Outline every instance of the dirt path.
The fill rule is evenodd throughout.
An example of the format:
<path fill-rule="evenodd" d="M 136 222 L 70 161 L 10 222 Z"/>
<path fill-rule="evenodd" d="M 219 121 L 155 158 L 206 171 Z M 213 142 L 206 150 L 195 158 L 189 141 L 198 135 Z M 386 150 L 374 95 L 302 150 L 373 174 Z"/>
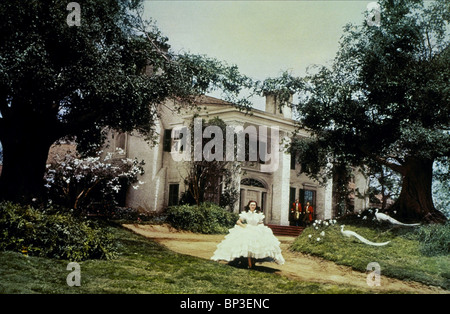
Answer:
<path fill-rule="evenodd" d="M 368 273 L 353 270 L 349 267 L 338 265 L 330 261 L 288 250 L 290 245 L 294 241 L 295 237 L 277 236 L 281 243 L 282 254 L 286 261 L 284 265 L 278 265 L 274 263 L 264 263 L 265 267 L 273 268 L 275 273 L 294 279 L 311 282 L 339 285 L 361 289 L 365 289 L 369 292 L 383 293 L 389 291 L 399 291 L 408 293 L 433 294 L 448 294 L 448 291 L 437 287 L 428 286 L 420 283 L 395 279 L 381 276 L 380 286 L 368 287 L 366 280 Z M 127 224 L 123 226 L 144 236 L 155 240 L 164 245 L 171 250 L 182 254 L 191 255 L 209 260 L 216 248 L 217 244 L 223 240 L 224 235 L 206 235 L 180 231 L 171 228 L 166 225 L 141 225 Z M 256 270 L 259 265 L 257 262 Z"/>

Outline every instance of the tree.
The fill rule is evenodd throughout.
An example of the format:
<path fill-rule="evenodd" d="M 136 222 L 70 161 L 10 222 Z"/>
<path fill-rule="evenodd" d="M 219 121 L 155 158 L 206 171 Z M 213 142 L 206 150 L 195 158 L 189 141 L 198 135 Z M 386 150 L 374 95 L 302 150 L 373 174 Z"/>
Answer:
<path fill-rule="evenodd" d="M 447 218 L 433 205 L 432 190 L 433 162 L 438 158 L 450 155 L 450 117 L 449 88 L 450 64 L 449 31 L 450 7 L 447 1 L 438 1 L 424 4 L 421 0 L 380 0 L 380 23 L 375 25 L 366 21 L 360 26 L 347 25 L 331 70 L 320 66 L 316 73 L 307 76 L 297 109 L 300 114 L 300 126 L 311 131 L 314 140 L 292 144 L 299 152 L 299 159 L 305 158 L 310 164 L 311 173 L 315 173 L 330 162 L 337 164 L 362 165 L 384 165 L 397 172 L 402 176 L 401 194 L 390 208 L 391 213 L 406 221 L 444 222 Z"/>
<path fill-rule="evenodd" d="M 245 76 L 240 75 L 235 66 L 229 66 L 204 56 L 178 55 L 171 53 L 165 37 L 149 22 L 141 21 L 142 0 L 94 0 L 83 1 L 79 7 L 80 19 L 78 24 L 67 23 L 68 16 L 78 12 L 67 10 L 65 1 L 19 1 L 5 0 L 0 3 L 0 133 L 0 141 L 3 148 L 3 168 L 0 180 L 0 198 L 18 201 L 37 197 L 43 193 L 45 165 L 50 146 L 57 140 L 64 137 L 76 140 L 78 149 L 84 153 L 93 153 L 101 144 L 107 128 L 123 132 L 136 131 L 152 139 L 155 121 L 158 115 L 157 107 L 164 100 L 171 97 L 181 99 L 180 103 L 189 104 L 192 97 L 208 92 L 213 88 L 222 88 L 231 99 L 239 94 L 241 86 L 250 82 Z"/>
<path fill-rule="evenodd" d="M 233 209 L 235 204 L 238 200 L 238 192 L 234 186 L 233 175 L 240 170 L 240 162 L 226 161 L 226 145 L 227 133 L 232 131 L 227 129 L 227 124 L 219 118 L 215 117 L 206 122 L 202 120 L 201 126 L 202 140 L 201 147 L 204 156 L 200 160 L 196 160 L 193 149 L 189 152 L 191 156 L 190 160 L 185 161 L 186 174 L 184 180 L 187 189 L 183 197 L 184 202 L 198 205 L 206 201 L 218 203 L 225 208 Z M 192 135 L 195 131 L 194 123 L 196 123 L 194 118 L 190 127 L 191 131 Z M 195 136 L 191 136 L 191 147 L 195 146 Z M 206 140 L 203 136 L 206 132 L 212 140 Z M 233 149 L 236 150 L 236 140 L 233 144 Z M 211 133 L 204 131 L 210 129 Z M 235 137 L 234 131 L 232 134 Z M 208 159 L 208 154 L 211 154 Z"/>

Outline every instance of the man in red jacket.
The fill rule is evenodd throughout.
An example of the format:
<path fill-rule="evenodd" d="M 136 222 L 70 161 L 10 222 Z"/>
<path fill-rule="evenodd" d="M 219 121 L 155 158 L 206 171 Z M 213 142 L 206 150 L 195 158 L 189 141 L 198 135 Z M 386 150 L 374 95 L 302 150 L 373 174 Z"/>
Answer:
<path fill-rule="evenodd" d="M 295 226 L 299 226 L 300 223 L 303 219 L 302 210 L 302 206 L 298 199 L 296 199 L 291 208 L 291 216 Z"/>
<path fill-rule="evenodd" d="M 304 209 L 305 218 L 304 220 L 306 224 L 308 224 L 312 222 L 313 218 L 314 210 L 312 206 L 311 206 L 309 202 L 307 202 Z"/>

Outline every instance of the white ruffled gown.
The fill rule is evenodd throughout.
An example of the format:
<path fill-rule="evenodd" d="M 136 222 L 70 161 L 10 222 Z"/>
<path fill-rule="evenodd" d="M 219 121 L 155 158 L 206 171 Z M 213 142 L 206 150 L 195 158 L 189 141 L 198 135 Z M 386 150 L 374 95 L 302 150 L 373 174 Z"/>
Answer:
<path fill-rule="evenodd" d="M 221 260 L 230 262 L 239 257 L 251 257 L 260 260 L 272 260 L 278 264 L 284 264 L 285 261 L 282 255 L 280 247 L 280 242 L 274 235 L 271 229 L 262 223 L 265 216 L 261 213 L 248 211 L 240 213 L 240 219 L 247 222 L 247 226 L 243 227 L 236 225 L 232 228 L 231 228 L 223 241 L 217 245 L 217 249 L 211 259 L 215 261 Z"/>

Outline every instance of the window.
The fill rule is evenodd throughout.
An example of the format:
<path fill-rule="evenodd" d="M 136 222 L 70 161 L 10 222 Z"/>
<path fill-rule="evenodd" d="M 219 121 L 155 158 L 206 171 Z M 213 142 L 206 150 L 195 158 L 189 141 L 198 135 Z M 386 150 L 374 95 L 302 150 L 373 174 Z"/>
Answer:
<path fill-rule="evenodd" d="M 163 151 L 166 152 L 170 152 L 171 150 L 171 146 L 172 142 L 171 135 L 172 130 L 170 129 L 166 129 L 164 130 L 163 147 Z"/>
<path fill-rule="evenodd" d="M 293 153 L 291 153 L 290 158 L 291 156 L 290 163 L 290 168 L 291 170 L 295 170 L 296 162 L 296 155 Z"/>
<path fill-rule="evenodd" d="M 308 202 L 312 205 L 314 205 L 315 197 L 315 191 L 309 190 L 305 190 L 304 197 L 304 203 Z"/>
<path fill-rule="evenodd" d="M 163 151 L 166 152 L 170 152 L 175 151 L 182 152 L 186 149 L 188 137 L 187 131 L 188 132 L 186 127 L 182 127 L 184 128 L 165 129 L 164 131 L 163 146 Z"/>
<path fill-rule="evenodd" d="M 313 206 L 315 205 L 315 201 L 316 191 L 312 190 L 300 189 L 299 198 L 303 206 L 308 202 Z"/>
<path fill-rule="evenodd" d="M 260 209 L 263 213 L 264 212 L 266 208 L 266 204 L 267 192 L 262 192 L 261 195 L 261 202 Z"/>
<path fill-rule="evenodd" d="M 168 206 L 171 206 L 178 205 L 179 199 L 178 200 L 179 190 L 179 184 L 170 184 L 169 187 L 169 195 Z"/>
<path fill-rule="evenodd" d="M 121 134 L 117 134 L 115 141 L 115 147 L 118 148 L 123 149 L 124 151 L 125 147 L 126 135 L 123 133 L 119 133 Z"/>
<path fill-rule="evenodd" d="M 290 193 L 289 197 L 290 201 L 289 209 L 290 207 L 293 203 L 294 203 L 296 198 L 295 199 L 296 189 L 295 187 L 290 187 Z"/>
<path fill-rule="evenodd" d="M 305 163 L 301 163 L 301 172 L 303 173 L 307 171 L 307 164 Z"/>
<path fill-rule="evenodd" d="M 259 140 L 261 141 L 258 141 L 259 148 L 258 146 L 259 154 L 259 163 L 264 164 L 267 162 L 268 155 L 267 152 L 267 143 L 263 141 Z"/>
<path fill-rule="evenodd" d="M 256 179 L 248 178 L 244 178 L 246 179 L 242 179 L 241 182 L 242 185 L 252 186 L 256 187 L 265 188 L 264 184 L 260 181 Z"/>

